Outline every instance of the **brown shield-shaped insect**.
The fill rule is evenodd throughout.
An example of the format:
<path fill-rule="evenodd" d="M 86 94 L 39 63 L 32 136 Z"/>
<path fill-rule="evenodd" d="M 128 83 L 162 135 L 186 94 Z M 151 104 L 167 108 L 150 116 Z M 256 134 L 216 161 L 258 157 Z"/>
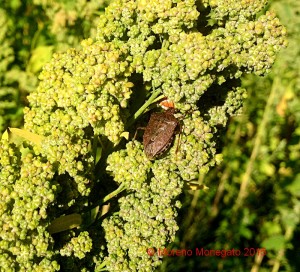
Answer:
<path fill-rule="evenodd" d="M 166 111 L 161 113 L 152 113 L 149 121 L 147 125 L 143 136 L 143 140 L 144 150 L 146 155 L 149 159 L 153 159 L 158 156 L 162 154 L 171 144 L 177 127 L 180 125 L 178 119 L 174 116 L 175 110 L 174 108 L 171 108 Z"/>

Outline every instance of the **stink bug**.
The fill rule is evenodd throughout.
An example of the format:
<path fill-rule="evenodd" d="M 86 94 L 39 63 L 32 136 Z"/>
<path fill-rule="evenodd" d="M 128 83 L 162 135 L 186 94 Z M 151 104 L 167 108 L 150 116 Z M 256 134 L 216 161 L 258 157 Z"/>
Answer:
<path fill-rule="evenodd" d="M 172 142 L 175 133 L 177 128 L 180 124 L 177 118 L 174 116 L 175 110 L 173 107 L 161 113 L 152 113 L 149 121 L 147 125 L 143 136 L 143 140 L 144 150 L 146 155 L 150 160 L 162 154 L 166 150 L 168 149 Z"/>

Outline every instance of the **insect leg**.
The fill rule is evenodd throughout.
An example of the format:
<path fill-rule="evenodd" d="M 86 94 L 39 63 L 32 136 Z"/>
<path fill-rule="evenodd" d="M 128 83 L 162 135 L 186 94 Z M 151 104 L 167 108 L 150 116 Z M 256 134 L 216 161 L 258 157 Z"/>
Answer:
<path fill-rule="evenodd" d="M 182 126 L 180 122 L 178 123 L 179 127 L 179 136 L 175 152 L 176 155 L 177 153 L 178 149 L 179 151 L 179 146 L 181 142 L 182 128 Z"/>
<path fill-rule="evenodd" d="M 138 127 L 138 129 L 137 127 L 134 135 L 133 140 L 135 140 L 137 135 L 138 130 L 144 130 L 147 128 L 143 127 Z"/>

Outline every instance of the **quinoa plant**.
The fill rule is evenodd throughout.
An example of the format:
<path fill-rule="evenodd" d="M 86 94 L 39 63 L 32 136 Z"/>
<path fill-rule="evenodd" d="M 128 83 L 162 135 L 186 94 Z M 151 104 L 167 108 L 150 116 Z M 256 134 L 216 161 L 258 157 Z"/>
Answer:
<path fill-rule="evenodd" d="M 284 28 L 272 12 L 262 13 L 267 1 L 177 1 L 116 0 L 111 3 L 100 18 L 95 39 L 90 38 L 82 41 L 80 49 L 70 49 L 63 53 L 56 53 L 40 74 L 40 83 L 36 90 L 28 96 L 29 106 L 24 111 L 24 130 L 12 129 L 2 139 L 0 153 L 0 195 L 1 199 L 0 266 L 4 271 L 152 271 L 162 262 L 160 257 L 152 253 L 172 242 L 179 227 L 176 222 L 177 212 L 181 205 L 178 199 L 185 186 L 204 186 L 200 182 L 202 176 L 222 160 L 217 138 L 225 131 L 229 117 L 240 113 L 247 91 L 241 87 L 240 78 L 243 74 L 252 73 L 263 75 L 269 71 L 279 50 L 286 45 Z M 157 102 L 166 97 L 174 103 L 177 111 L 176 117 L 180 120 L 181 130 L 170 149 L 152 161 L 146 157 L 140 136 L 133 138 L 136 128 L 147 125 L 147 119 L 152 111 L 158 111 Z"/>

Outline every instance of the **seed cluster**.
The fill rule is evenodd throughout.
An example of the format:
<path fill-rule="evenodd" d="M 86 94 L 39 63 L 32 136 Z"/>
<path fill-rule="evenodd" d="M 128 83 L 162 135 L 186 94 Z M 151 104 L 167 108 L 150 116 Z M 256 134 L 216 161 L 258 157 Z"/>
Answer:
<path fill-rule="evenodd" d="M 44 162 L 40 156 L 34 156 L 30 153 L 23 156 L 15 145 L 2 140 L 0 144 L 0 219 L 0 266 L 2 271 L 32 271 L 36 270 L 53 271 L 58 271 L 59 265 L 53 258 L 55 254 L 49 247 L 53 244 L 53 239 L 47 231 L 49 221 L 47 210 L 55 200 L 56 194 L 61 187 L 53 181 L 54 169 L 50 162 Z M 36 263 L 36 259 L 41 260 Z"/>
<path fill-rule="evenodd" d="M 127 143 L 126 149 L 113 153 L 108 159 L 108 169 L 118 182 L 124 182 L 130 193 L 119 199 L 120 211 L 116 214 L 103 221 L 103 225 L 109 254 L 105 259 L 109 270 L 120 271 L 124 271 L 129 269 L 133 271 L 148 271 L 160 264 L 162 260 L 156 255 L 152 256 L 147 254 L 147 250 L 162 248 L 168 243 L 172 242 L 178 229 L 175 219 L 177 215 L 176 209 L 180 207 L 180 203 L 175 198 L 181 193 L 183 185 L 183 181 L 176 172 L 176 165 L 171 163 L 169 159 L 164 159 L 151 163 L 144 153 L 143 148 L 137 141 Z M 154 173 L 152 177 L 148 179 L 150 170 Z M 120 172 L 118 167 L 122 167 L 121 174 Z"/>

